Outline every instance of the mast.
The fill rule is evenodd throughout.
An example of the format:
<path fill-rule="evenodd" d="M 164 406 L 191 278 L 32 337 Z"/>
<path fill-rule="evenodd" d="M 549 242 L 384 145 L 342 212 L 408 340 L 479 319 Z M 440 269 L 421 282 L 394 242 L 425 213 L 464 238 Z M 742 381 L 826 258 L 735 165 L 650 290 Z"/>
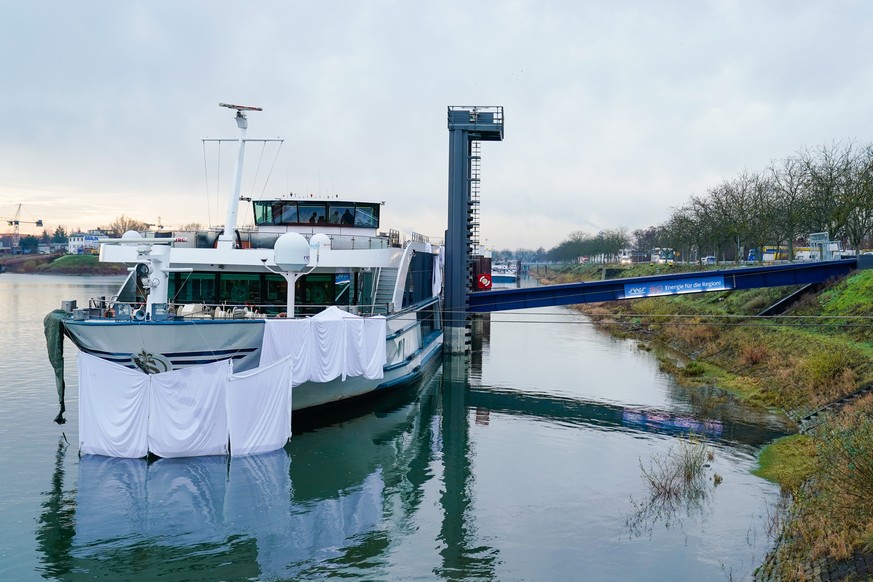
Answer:
<path fill-rule="evenodd" d="M 240 201 L 241 175 L 245 152 L 246 135 L 248 126 L 246 112 L 251 111 L 262 111 L 263 108 L 220 103 L 219 106 L 237 110 L 236 122 L 240 131 L 238 142 L 238 154 L 234 174 L 232 190 L 228 203 L 227 214 L 223 232 L 218 238 L 217 249 L 233 249 L 235 245 L 235 234 L 239 201 Z"/>

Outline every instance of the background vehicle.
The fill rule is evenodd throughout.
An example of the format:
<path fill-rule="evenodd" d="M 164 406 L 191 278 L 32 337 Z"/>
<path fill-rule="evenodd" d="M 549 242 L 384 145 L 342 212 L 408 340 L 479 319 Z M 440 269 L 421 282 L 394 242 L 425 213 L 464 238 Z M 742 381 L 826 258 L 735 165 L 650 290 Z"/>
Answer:
<path fill-rule="evenodd" d="M 658 247 L 652 249 L 650 261 L 651 264 L 666 264 L 673 265 L 675 258 L 675 251 L 671 248 L 656 248 Z"/>

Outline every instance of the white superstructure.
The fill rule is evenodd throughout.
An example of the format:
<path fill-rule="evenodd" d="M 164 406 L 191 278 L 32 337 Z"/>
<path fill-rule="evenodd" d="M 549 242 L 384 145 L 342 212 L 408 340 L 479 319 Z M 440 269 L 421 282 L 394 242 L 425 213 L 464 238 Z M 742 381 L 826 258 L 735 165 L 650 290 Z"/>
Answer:
<path fill-rule="evenodd" d="M 81 350 L 104 359 L 154 373 L 230 358 L 238 372 L 259 366 L 267 320 L 309 317 L 332 307 L 340 309 L 351 317 L 383 317 L 386 321 L 384 375 L 376 380 L 344 373 L 338 378 L 294 384 L 294 410 L 330 403 L 415 379 L 435 360 L 442 346 L 440 302 L 441 270 L 437 249 L 422 235 L 403 241 L 398 231 L 379 232 L 382 203 L 351 200 L 283 197 L 251 201 L 255 226 L 243 229 L 236 227 L 240 198 L 241 171 L 248 139 L 246 113 L 261 109 L 223 104 L 233 110 L 239 131 L 237 162 L 225 227 L 219 230 L 165 232 L 146 237 L 131 231 L 119 239 L 101 239 L 100 261 L 128 264 L 130 275 L 114 297 L 92 300 L 87 309 L 74 309 L 64 323 L 64 331 Z M 334 358 L 347 358 L 342 349 L 335 352 Z"/>

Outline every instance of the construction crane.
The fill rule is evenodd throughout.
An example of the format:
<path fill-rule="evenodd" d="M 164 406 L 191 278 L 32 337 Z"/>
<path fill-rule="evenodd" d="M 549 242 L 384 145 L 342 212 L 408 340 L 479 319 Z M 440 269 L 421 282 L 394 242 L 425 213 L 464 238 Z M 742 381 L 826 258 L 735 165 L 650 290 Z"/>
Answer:
<path fill-rule="evenodd" d="M 44 222 L 40 219 L 33 221 L 25 221 L 20 219 L 22 207 L 22 204 L 18 204 L 16 212 L 13 218 L 6 218 L 8 225 L 13 227 L 12 249 L 14 253 L 19 247 L 20 237 L 20 224 L 32 224 L 38 227 L 42 227 Z"/>

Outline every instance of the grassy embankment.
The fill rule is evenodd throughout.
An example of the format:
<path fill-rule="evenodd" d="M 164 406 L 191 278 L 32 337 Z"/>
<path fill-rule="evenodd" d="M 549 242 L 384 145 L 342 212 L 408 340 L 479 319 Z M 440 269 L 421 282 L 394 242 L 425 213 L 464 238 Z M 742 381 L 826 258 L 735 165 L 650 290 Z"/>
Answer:
<path fill-rule="evenodd" d="M 30 255 L 13 255 L 0 258 L 0 262 L 8 272 L 65 275 L 105 275 L 128 274 L 125 266 L 120 264 L 100 263 L 96 255 Z"/>
<path fill-rule="evenodd" d="M 689 357 L 687 364 L 665 359 L 660 365 L 688 386 L 719 385 L 752 405 L 781 410 L 796 419 L 873 381 L 873 326 L 867 317 L 873 314 L 873 270 L 856 273 L 805 299 L 780 318 L 758 319 L 751 317 L 793 291 L 793 287 L 721 292 L 584 305 L 578 307 L 614 335 L 666 343 Z M 820 557 L 844 558 L 856 551 L 873 551 L 873 397 L 865 397 L 831 415 L 827 423 L 808 435 L 795 435 L 775 442 L 762 452 L 756 474 L 779 483 L 794 496 L 790 519 L 785 523 L 775 562 L 785 579 L 803 579 L 802 565 Z M 542 282 L 553 283 L 601 279 L 602 269 L 589 266 L 570 266 L 549 271 Z M 670 270 L 701 270 L 697 267 L 641 265 L 609 273 L 614 276 L 642 276 Z"/>

